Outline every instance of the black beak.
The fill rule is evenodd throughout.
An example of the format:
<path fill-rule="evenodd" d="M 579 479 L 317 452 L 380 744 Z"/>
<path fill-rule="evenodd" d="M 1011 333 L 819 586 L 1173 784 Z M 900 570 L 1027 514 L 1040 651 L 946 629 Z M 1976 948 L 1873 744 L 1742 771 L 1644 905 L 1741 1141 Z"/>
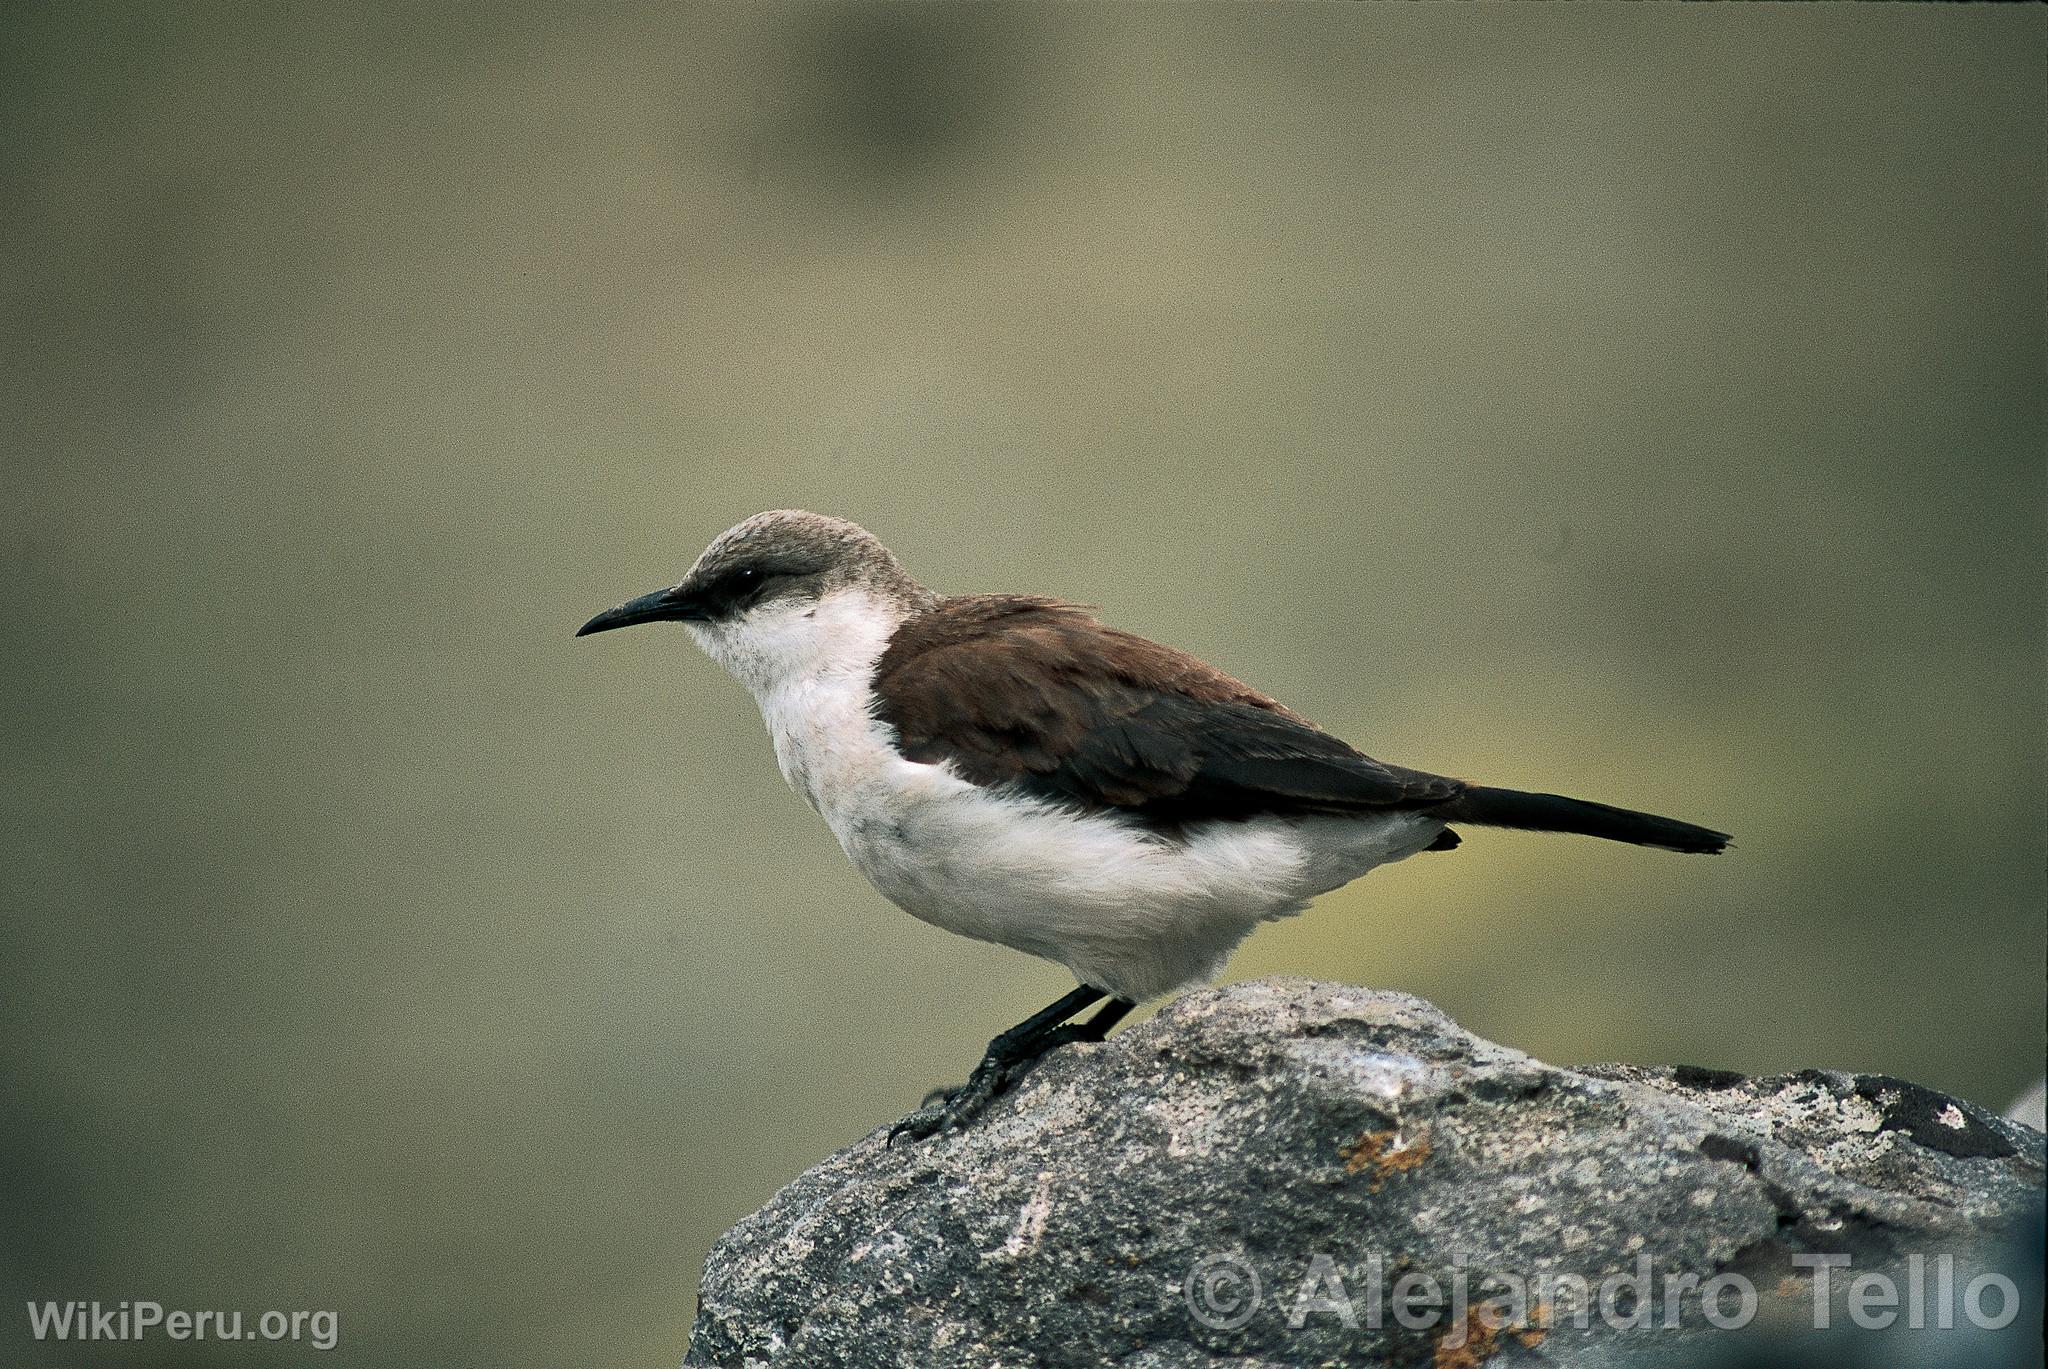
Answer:
<path fill-rule="evenodd" d="M 704 621 L 711 616 L 700 602 L 676 586 L 641 596 L 597 615 L 582 625 L 576 632 L 576 637 L 657 621 Z"/>

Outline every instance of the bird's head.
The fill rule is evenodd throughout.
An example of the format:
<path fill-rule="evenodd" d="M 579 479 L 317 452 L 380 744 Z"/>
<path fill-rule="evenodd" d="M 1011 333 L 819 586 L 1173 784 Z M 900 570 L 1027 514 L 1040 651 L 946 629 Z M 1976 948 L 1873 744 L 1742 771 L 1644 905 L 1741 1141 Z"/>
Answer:
<path fill-rule="evenodd" d="M 596 615 L 577 630 L 578 637 L 649 622 L 681 621 L 706 653 L 758 694 L 788 681 L 836 669 L 864 668 L 876 657 L 899 622 L 935 600 L 870 532 L 847 520 L 796 510 L 774 510 L 752 516 L 717 537 L 680 581 Z"/>

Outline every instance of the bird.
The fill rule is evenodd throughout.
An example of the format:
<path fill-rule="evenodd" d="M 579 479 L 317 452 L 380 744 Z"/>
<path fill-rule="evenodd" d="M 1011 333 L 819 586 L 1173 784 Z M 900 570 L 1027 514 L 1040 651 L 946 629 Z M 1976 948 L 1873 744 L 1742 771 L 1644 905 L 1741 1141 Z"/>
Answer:
<path fill-rule="evenodd" d="M 1105 624 L 1079 603 L 1029 594 L 941 594 L 921 584 L 871 532 L 843 518 L 784 508 L 753 515 L 716 537 L 678 582 L 599 613 L 576 629 L 579 637 L 650 623 L 679 622 L 703 652 L 745 686 L 760 708 L 782 776 L 824 820 L 851 862 L 888 901 L 936 928 L 1054 961 L 1075 976 L 1076 989 L 992 1039 L 964 1085 L 935 1093 L 891 1130 L 890 1143 L 966 1128 L 1052 1049 L 1101 1039 L 1138 1004 L 1211 979 L 1250 932 L 1379 867 L 1421 853 L 1455 850 L 1463 828 L 1509 828 L 1582 835 L 1685 853 L 1721 853 L 1729 836 L 1688 822 L 1553 794 L 1492 787 L 1373 759 L 1265 694 L 1187 653 Z"/>

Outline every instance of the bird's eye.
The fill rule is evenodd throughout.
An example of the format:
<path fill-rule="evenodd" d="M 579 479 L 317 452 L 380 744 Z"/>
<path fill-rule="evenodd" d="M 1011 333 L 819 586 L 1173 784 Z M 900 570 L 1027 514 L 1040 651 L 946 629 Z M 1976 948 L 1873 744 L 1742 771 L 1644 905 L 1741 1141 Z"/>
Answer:
<path fill-rule="evenodd" d="M 734 581 L 743 586 L 749 586 L 759 582 L 762 573 L 756 568 L 752 567 L 743 567 L 734 574 Z"/>

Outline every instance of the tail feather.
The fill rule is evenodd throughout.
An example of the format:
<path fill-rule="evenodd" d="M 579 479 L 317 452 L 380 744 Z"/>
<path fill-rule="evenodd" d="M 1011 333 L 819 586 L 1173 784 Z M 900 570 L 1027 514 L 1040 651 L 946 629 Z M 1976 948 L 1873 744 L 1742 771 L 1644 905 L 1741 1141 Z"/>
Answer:
<path fill-rule="evenodd" d="M 1473 786 L 1438 812 L 1448 820 L 1482 825 L 1584 835 L 1687 853 L 1720 853 L 1730 844 L 1729 835 L 1670 818 L 1552 794 Z"/>

